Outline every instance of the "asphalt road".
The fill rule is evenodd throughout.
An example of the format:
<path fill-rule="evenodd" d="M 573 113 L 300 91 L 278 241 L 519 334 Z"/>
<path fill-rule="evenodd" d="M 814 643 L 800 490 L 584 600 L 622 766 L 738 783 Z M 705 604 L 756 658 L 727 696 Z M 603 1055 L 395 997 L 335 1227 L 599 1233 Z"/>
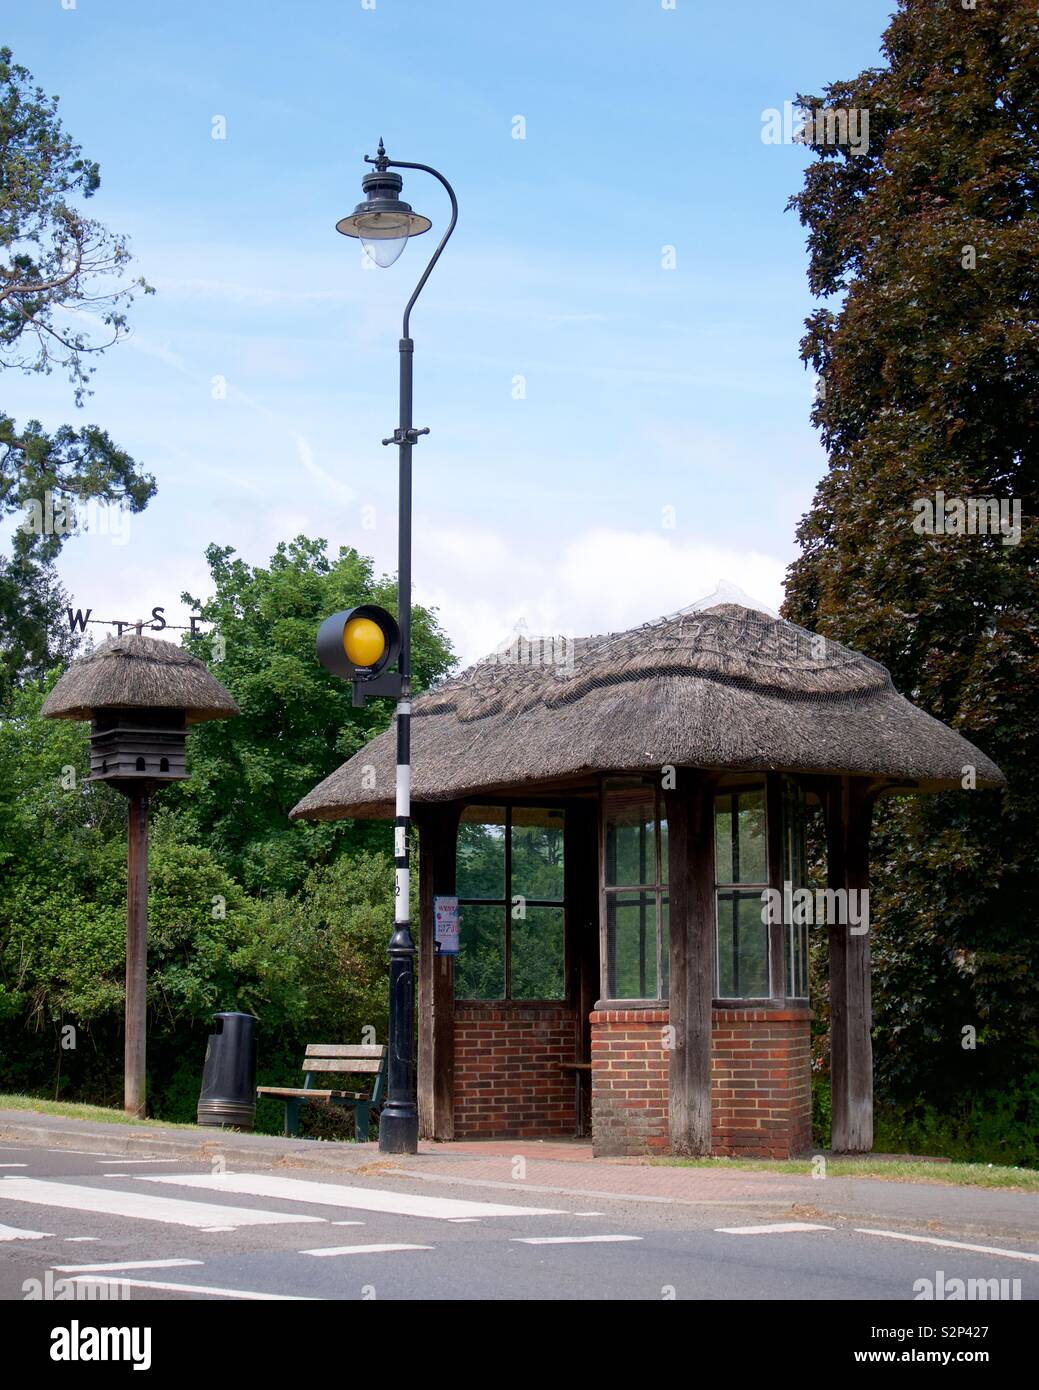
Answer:
<path fill-rule="evenodd" d="M 940 1244 L 922 1243 L 919 1231 L 863 1233 L 860 1222 L 806 1222 L 831 1229 L 795 1229 L 755 1208 L 706 1207 L 611 1199 L 519 1192 L 393 1176 L 329 1175 L 280 1167 L 221 1172 L 200 1164 L 11 1145 L 0 1148 L 0 1298 L 7 1300 L 104 1292 L 133 1300 L 224 1299 L 646 1300 L 819 1299 L 914 1301 L 922 1290 L 918 1280 L 1006 1280 L 1000 1291 L 1025 1300 L 1039 1297 L 1039 1250 L 1008 1238 L 987 1240 L 943 1230 Z M 999 1255 L 961 1247 L 997 1247 Z"/>

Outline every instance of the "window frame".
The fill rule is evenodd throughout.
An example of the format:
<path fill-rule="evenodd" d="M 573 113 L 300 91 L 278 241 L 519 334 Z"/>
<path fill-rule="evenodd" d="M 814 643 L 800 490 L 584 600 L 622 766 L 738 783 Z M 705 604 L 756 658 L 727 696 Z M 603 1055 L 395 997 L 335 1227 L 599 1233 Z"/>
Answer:
<path fill-rule="evenodd" d="M 455 832 L 456 862 L 458 833 L 465 820 L 465 812 L 483 807 L 503 809 L 505 813 L 504 862 L 504 899 L 464 897 L 456 893 L 460 917 L 465 907 L 501 907 L 504 913 L 503 958 L 503 994 L 495 998 L 478 998 L 455 993 L 456 1002 L 467 1007 L 504 1005 L 526 1007 L 558 1007 L 570 1002 L 570 973 L 567 889 L 567 806 L 543 800 L 503 799 L 486 797 L 463 805 Z M 558 899 L 533 898 L 523 895 L 525 907 L 559 908 L 563 914 L 563 953 L 562 968 L 563 986 L 560 995 L 549 998 L 513 998 L 512 993 L 512 836 L 513 812 L 515 808 L 558 812 L 562 820 L 563 846 L 563 896 Z"/>
<path fill-rule="evenodd" d="M 721 993 L 720 894 L 757 893 L 760 907 L 764 907 L 763 893 L 775 886 L 776 843 L 775 836 L 783 823 L 777 814 L 774 774 L 725 779 L 714 786 L 711 804 L 711 841 L 715 953 L 714 1006 L 724 1008 L 768 1007 L 782 1003 L 783 996 L 776 994 L 776 981 L 784 979 L 782 936 L 785 929 L 783 924 L 763 925 L 766 943 L 767 993 L 760 995 L 727 995 Z M 734 797 L 758 790 L 763 795 L 765 823 L 765 873 L 762 881 L 737 883 L 718 879 L 716 817 L 718 800 L 722 797 Z"/>
<path fill-rule="evenodd" d="M 807 857 L 807 838 L 808 792 L 794 777 L 785 774 L 779 778 L 779 793 L 781 812 L 780 887 L 785 883 L 788 870 L 793 890 L 808 886 Z M 784 926 L 783 945 L 785 953 L 783 980 L 786 1000 L 807 1006 L 810 999 L 810 927 L 806 924 L 797 927 L 792 921 Z M 795 992 L 793 975 L 795 964 L 794 931 L 802 932 L 803 943 L 802 953 L 804 993 Z"/>
<path fill-rule="evenodd" d="M 670 909 L 670 883 L 662 881 L 662 842 L 661 825 L 667 818 L 665 802 L 658 779 L 641 776 L 637 774 L 610 773 L 600 775 L 598 805 L 599 914 L 600 920 L 600 998 L 596 1007 L 606 1009 L 629 1008 L 667 1008 L 669 995 L 663 992 L 665 975 L 670 985 L 669 961 L 665 962 L 665 954 L 670 948 L 670 910 L 668 945 L 664 947 L 662 924 L 663 902 L 666 897 Z M 654 882 L 637 885 L 624 884 L 606 885 L 606 851 L 608 787 L 611 782 L 637 783 L 652 791 L 654 812 Z M 656 958 L 656 995 L 641 997 L 612 996 L 609 991 L 611 968 L 609 936 L 608 902 L 610 895 L 636 892 L 654 895 L 654 935 Z"/>

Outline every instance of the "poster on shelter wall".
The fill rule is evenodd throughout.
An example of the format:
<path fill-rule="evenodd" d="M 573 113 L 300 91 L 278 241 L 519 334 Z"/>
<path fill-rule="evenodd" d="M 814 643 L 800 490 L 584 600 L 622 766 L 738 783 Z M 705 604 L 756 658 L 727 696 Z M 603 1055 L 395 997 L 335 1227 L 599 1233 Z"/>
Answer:
<path fill-rule="evenodd" d="M 456 955 L 459 951 L 459 916 L 457 896 L 434 896 L 434 930 L 435 948 L 438 953 Z"/>

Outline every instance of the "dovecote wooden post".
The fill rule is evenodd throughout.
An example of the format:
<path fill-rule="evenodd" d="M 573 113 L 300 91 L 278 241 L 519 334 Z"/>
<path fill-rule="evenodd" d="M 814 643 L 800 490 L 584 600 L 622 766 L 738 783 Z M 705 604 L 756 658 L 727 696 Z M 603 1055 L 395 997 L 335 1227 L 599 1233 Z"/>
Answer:
<path fill-rule="evenodd" d="M 75 661 L 51 692 L 40 711 L 44 717 L 89 720 L 91 725 L 90 782 L 106 782 L 128 799 L 127 924 L 124 1068 L 124 1110 L 133 1117 L 145 1115 L 148 895 L 148 820 L 151 797 L 167 783 L 186 779 L 186 737 L 189 724 L 238 714 L 238 706 L 224 687 L 212 677 L 201 661 L 172 644 L 137 633 L 105 641 L 94 653 Z"/>

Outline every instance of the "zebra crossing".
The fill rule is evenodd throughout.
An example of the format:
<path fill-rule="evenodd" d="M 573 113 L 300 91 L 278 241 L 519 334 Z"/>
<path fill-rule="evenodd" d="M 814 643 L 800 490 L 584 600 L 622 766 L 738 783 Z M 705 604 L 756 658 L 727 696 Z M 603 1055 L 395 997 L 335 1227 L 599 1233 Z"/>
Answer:
<path fill-rule="evenodd" d="M 135 1184 L 165 1184 L 219 1194 L 227 1194 L 309 1205 L 445 1221 L 469 1221 L 492 1217 L 543 1216 L 566 1214 L 559 1209 L 449 1198 L 286 1177 L 270 1173 L 222 1173 L 135 1175 L 127 1187 L 94 1187 L 57 1179 L 25 1177 L 0 1177 L 0 1203 L 12 1202 L 192 1227 L 201 1231 L 230 1230 L 245 1226 L 327 1222 L 327 1217 L 275 1209 L 226 1205 L 210 1201 L 194 1201 L 139 1188 Z M 17 1228 L 4 1226 L 0 1232 L 12 1231 Z"/>
<path fill-rule="evenodd" d="M 83 1162 L 0 1171 L 0 1249 L 16 1258 L 0 1296 L 35 1298 L 186 1298 L 258 1300 L 329 1296 L 318 1290 L 372 1286 L 377 1269 L 384 1274 L 378 1288 L 400 1288 L 413 1277 L 423 1289 L 436 1286 L 442 1277 L 442 1259 L 465 1271 L 466 1231 L 502 1250 L 541 1233 L 547 1245 L 587 1245 L 589 1237 L 575 1229 L 575 1218 L 601 1215 L 555 1207 L 414 1191 L 404 1181 L 381 1185 L 290 1176 L 274 1171 L 185 1171 L 186 1165 L 123 1169 L 117 1156 L 91 1156 L 99 1167 L 94 1175 Z M 640 1236 L 599 1234 L 593 1242 L 638 1241 Z M 72 1253 L 68 1242 L 100 1242 Z"/>

